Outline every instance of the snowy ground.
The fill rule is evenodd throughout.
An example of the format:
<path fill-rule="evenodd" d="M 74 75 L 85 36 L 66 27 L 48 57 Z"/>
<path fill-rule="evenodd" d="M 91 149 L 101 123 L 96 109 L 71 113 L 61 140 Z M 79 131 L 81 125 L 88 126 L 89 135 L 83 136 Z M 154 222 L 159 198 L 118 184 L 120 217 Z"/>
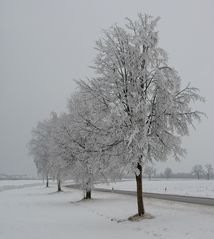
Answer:
<path fill-rule="evenodd" d="M 42 181 L 40 180 L 0 180 L 0 192 L 2 191 L 14 189 L 19 188 L 30 187 L 36 185 L 42 185 Z"/>
<path fill-rule="evenodd" d="M 117 195 L 110 193 L 93 193 L 93 199 L 89 201 L 81 201 L 82 194 L 79 190 L 69 189 L 64 189 L 65 191 L 61 193 L 55 193 L 56 187 L 52 187 L 47 189 L 43 186 L 36 186 L 19 189 L 9 190 L 0 192 L 0 239 L 57 239 L 61 238 L 66 239 L 106 239 L 115 238 L 119 239 L 138 238 L 144 238 L 149 239 L 153 238 L 170 239 L 179 239 L 183 238 L 194 239 L 209 239 L 213 238 L 214 232 L 213 221 L 214 223 L 214 207 L 202 206 L 150 199 L 145 199 L 146 210 L 154 216 L 154 219 L 148 219 L 138 222 L 134 222 L 124 221 L 119 223 L 116 221 L 125 219 L 136 212 L 136 200 L 134 196 Z"/>
<path fill-rule="evenodd" d="M 214 198 L 214 180 L 198 180 L 188 179 L 184 180 L 180 179 L 162 180 L 154 180 L 150 181 L 144 178 L 143 183 L 144 191 L 147 192 L 159 193 L 172 194 L 181 195 L 192 196 L 207 197 Z M 112 189 L 112 188 L 117 189 L 121 189 L 125 190 L 136 191 L 136 183 L 133 179 L 132 181 L 127 181 L 114 183 L 106 184 L 98 184 L 97 187 L 107 188 Z M 165 190 L 166 187 L 166 192 Z"/>

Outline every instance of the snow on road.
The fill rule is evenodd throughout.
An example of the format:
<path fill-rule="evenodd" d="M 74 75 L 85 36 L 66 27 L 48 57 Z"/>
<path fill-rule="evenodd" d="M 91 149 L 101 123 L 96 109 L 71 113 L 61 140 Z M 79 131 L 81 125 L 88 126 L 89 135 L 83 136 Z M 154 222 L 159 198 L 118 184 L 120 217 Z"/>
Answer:
<path fill-rule="evenodd" d="M 108 193 L 93 193 L 93 199 L 89 201 L 81 200 L 82 194 L 79 190 L 69 189 L 64 189 L 65 191 L 61 193 L 55 193 L 56 188 L 52 186 L 51 188 L 47 189 L 43 186 L 35 186 L 35 187 L 10 190 L 0 192 L 0 239 L 57 239 L 61 238 L 66 239 L 106 239 L 115 238 L 119 239 L 134 238 L 144 238 L 149 239 L 153 238 L 172 239 L 182 238 L 195 239 L 208 239 L 213 238 L 214 232 L 213 221 L 214 223 L 214 207 L 202 206 L 150 199 L 145 199 L 146 211 L 152 214 L 156 218 L 152 219 L 148 219 L 138 222 L 132 222 L 126 221 L 118 223 L 117 221 L 127 219 L 128 216 L 133 215 L 136 211 L 136 200 L 134 196 L 119 195 Z"/>
<path fill-rule="evenodd" d="M 187 180 L 189 179 L 184 180 L 180 179 L 172 180 L 174 179 L 168 180 L 152 180 L 150 181 L 146 179 L 143 179 L 143 187 L 145 192 L 160 193 L 170 194 L 181 195 L 190 196 L 207 197 L 214 198 L 214 180 L 192 180 L 194 179 Z M 133 191 L 136 191 L 136 182 L 133 180 L 129 181 L 126 181 L 114 183 L 106 184 L 98 184 L 97 187 L 112 189 L 112 188 L 117 189 Z"/>

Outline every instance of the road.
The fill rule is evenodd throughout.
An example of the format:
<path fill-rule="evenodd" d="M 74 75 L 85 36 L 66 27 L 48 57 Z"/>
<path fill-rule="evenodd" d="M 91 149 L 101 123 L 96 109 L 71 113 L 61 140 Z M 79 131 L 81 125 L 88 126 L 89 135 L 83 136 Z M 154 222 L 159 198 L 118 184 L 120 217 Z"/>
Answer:
<path fill-rule="evenodd" d="M 151 193 L 144 192 L 144 197 L 157 199 L 168 200 L 179 202 L 189 203 L 196 204 L 204 205 L 209 206 L 214 206 L 214 198 L 197 197 L 189 196 L 175 195 L 169 194 Z M 94 191 L 104 192 L 108 192 L 127 195 L 136 195 L 136 192 L 134 191 L 120 190 L 115 190 L 100 188 L 95 188 Z M 66 187 L 75 188 L 79 188 L 79 186 L 77 185 L 69 185 Z"/>

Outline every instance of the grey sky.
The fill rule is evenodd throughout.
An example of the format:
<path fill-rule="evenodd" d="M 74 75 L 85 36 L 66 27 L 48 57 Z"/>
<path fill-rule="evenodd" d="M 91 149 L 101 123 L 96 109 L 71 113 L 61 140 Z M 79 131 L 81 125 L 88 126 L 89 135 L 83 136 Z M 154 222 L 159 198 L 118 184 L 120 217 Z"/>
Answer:
<path fill-rule="evenodd" d="M 189 171 L 194 163 L 214 163 L 212 146 L 214 131 L 213 127 L 214 117 L 213 105 L 214 101 L 213 87 L 214 51 L 214 16 L 213 12 L 214 6 L 214 1 L 210 0 L 199 1 L 195 0 L 155 0 L 107 0 L 22 0 L 0 0 L 0 173 L 35 174 L 33 161 L 29 156 L 25 147 L 30 137 L 31 129 L 36 125 L 37 121 L 45 119 L 51 111 L 63 112 L 66 108 L 66 100 L 75 89 L 74 78 L 83 78 L 93 75 L 93 71 L 87 67 L 92 64 L 95 55 L 94 44 L 101 34 L 101 30 L 107 28 L 115 23 L 123 24 L 126 16 L 136 18 L 138 12 L 148 13 L 152 15 L 161 17 L 158 28 L 160 33 L 160 46 L 168 51 L 170 64 L 177 69 L 183 79 L 184 84 L 190 81 L 201 90 L 201 94 L 206 97 L 207 101 L 206 105 L 198 105 L 199 109 L 206 112 L 209 118 L 198 125 L 197 130 L 192 132 L 189 138 L 184 139 L 184 145 L 188 151 L 187 157 L 179 164 L 170 161 L 161 165 L 160 169 L 171 165 L 174 171 Z"/>

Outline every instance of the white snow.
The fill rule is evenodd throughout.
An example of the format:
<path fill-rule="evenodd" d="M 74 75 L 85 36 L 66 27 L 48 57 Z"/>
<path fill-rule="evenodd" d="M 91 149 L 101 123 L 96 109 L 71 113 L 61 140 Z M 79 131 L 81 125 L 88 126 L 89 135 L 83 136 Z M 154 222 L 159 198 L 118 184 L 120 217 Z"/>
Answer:
<path fill-rule="evenodd" d="M 192 196 L 207 197 L 214 198 L 214 180 L 199 180 L 189 179 L 182 180 L 184 179 L 156 180 L 152 180 L 150 181 L 146 179 L 143 179 L 143 184 L 144 192 L 160 193 L 181 195 Z M 114 183 L 106 184 L 99 184 L 95 187 L 99 187 L 113 189 L 111 188 L 125 190 L 136 191 L 136 184 L 135 180 L 130 180 L 132 181 L 126 181 Z"/>
<path fill-rule="evenodd" d="M 82 201 L 82 192 L 78 190 L 64 189 L 63 193 L 55 193 L 56 186 L 52 186 L 48 189 L 43 186 L 37 186 L 0 192 L 0 239 L 57 239 L 61 238 L 66 239 L 97 239 L 106 239 L 115 238 L 119 239 L 134 238 L 144 238 L 149 239 L 153 238 L 172 239 L 179 239 L 184 238 L 193 239 L 208 239 L 213 238 L 214 232 L 213 221 L 214 223 L 214 207 L 203 206 L 150 199 L 145 199 L 145 203 L 146 211 L 152 214 L 156 218 L 143 220 L 139 222 L 134 222 L 124 221 L 118 224 L 117 220 L 123 219 L 127 219 L 127 217 L 136 213 L 136 198 L 133 196 L 119 195 L 111 193 L 93 193 L 93 199 L 89 201 Z"/>
<path fill-rule="evenodd" d="M 36 185 L 41 185 L 42 183 L 42 181 L 40 180 L 0 180 L 0 192 L 2 191 L 14 189 L 18 188 L 29 187 Z"/>

